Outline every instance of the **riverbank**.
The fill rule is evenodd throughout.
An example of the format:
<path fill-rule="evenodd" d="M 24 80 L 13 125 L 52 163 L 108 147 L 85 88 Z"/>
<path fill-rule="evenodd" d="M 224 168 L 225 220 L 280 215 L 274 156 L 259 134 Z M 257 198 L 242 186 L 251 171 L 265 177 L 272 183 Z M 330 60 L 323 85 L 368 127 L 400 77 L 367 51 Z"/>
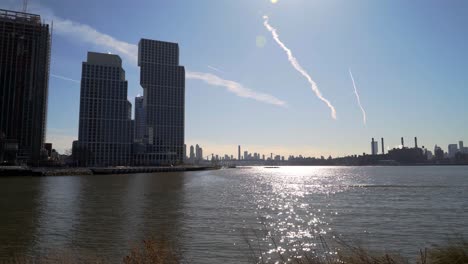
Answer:
<path fill-rule="evenodd" d="M 162 167 L 117 167 L 95 168 L 64 168 L 42 167 L 35 168 L 18 166 L 6 166 L 4 167 L 0 167 L 0 177 L 23 176 L 69 176 L 92 175 L 121 174 L 151 173 L 172 172 L 196 171 L 220 169 L 219 167 L 209 166 L 184 166 Z"/>
<path fill-rule="evenodd" d="M 250 263 L 254 264 L 279 263 L 316 264 L 463 264 L 468 263 L 468 243 L 463 241 L 449 242 L 448 244 L 419 250 L 416 259 L 411 260 L 402 256 L 397 253 L 376 253 L 355 245 L 339 243 L 340 247 L 333 247 L 323 240 L 319 246 L 322 249 L 318 250 L 304 246 L 299 246 L 296 248 L 283 248 L 280 250 L 269 251 L 256 247 L 257 243 L 253 243 L 248 241 L 245 250 L 245 259 L 238 259 L 238 263 Z M 135 246 L 129 253 L 122 257 L 120 263 L 127 264 L 142 264 L 146 263 L 159 264 L 167 264 L 194 263 L 185 256 L 183 252 L 166 239 L 163 238 L 157 239 L 152 238 L 143 240 L 141 244 Z M 53 254 L 45 254 L 40 256 L 30 257 L 15 257 L 6 263 L 23 264 L 30 263 L 59 264 L 90 263 L 113 263 L 109 261 L 93 255 L 85 255 L 71 251 L 58 251 Z M 276 243 L 273 239 L 271 243 Z"/>

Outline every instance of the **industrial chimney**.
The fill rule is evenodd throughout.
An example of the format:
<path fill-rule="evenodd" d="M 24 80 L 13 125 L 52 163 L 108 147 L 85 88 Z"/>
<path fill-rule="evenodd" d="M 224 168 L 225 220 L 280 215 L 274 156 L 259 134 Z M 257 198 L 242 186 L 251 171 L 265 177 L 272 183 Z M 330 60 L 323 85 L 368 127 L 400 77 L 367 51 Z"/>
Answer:
<path fill-rule="evenodd" d="M 415 148 L 419 148 L 418 147 L 417 137 L 414 138 L 415 144 Z"/>
<path fill-rule="evenodd" d="M 401 143 L 403 149 L 404 147 L 404 139 L 405 138 L 401 137 Z"/>

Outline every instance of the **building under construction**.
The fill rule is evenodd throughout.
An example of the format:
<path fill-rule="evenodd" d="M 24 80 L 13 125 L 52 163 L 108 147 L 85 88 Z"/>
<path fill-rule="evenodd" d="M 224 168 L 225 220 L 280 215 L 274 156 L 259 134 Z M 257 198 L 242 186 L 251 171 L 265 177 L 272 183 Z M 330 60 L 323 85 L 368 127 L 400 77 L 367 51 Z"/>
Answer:
<path fill-rule="evenodd" d="M 11 163 L 35 163 L 40 160 L 41 152 L 44 144 L 46 125 L 48 90 L 48 83 L 50 63 L 51 35 L 49 25 L 42 23 L 39 15 L 5 10 L 0 9 L 0 163 L 6 162 Z"/>

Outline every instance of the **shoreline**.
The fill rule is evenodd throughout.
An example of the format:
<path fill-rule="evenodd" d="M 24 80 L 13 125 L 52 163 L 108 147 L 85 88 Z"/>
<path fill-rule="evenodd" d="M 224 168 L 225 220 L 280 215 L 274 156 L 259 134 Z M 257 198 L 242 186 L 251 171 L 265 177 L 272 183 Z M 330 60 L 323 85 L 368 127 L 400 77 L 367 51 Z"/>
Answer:
<path fill-rule="evenodd" d="M 195 171 L 212 170 L 218 169 L 221 167 L 207 166 L 187 166 L 165 167 L 122 167 L 114 168 L 110 167 L 96 168 L 54 168 L 40 167 L 36 168 L 24 167 L 0 167 L 0 177 L 12 177 L 23 176 L 36 177 L 59 176 L 76 176 L 99 175 L 124 174 L 152 173 L 173 172 Z"/>

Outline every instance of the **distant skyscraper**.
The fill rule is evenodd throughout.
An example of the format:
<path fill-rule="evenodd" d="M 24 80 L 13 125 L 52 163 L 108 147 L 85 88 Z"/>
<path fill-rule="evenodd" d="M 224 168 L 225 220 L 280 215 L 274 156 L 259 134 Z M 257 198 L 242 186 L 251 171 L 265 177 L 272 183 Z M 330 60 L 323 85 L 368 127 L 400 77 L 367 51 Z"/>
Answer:
<path fill-rule="evenodd" d="M 459 148 L 461 151 L 464 150 L 464 145 L 463 141 L 459 141 Z"/>
<path fill-rule="evenodd" d="M 241 160 L 241 147 L 242 146 L 238 145 L 238 160 Z"/>
<path fill-rule="evenodd" d="M 196 161 L 202 161 L 203 159 L 203 150 L 197 143 L 195 150 L 195 157 Z"/>
<path fill-rule="evenodd" d="M 145 122 L 146 124 L 146 113 L 144 105 L 144 97 L 142 96 L 138 96 L 140 97 L 135 97 L 135 141 L 138 142 L 144 142 L 145 135 L 146 129 Z"/>
<path fill-rule="evenodd" d="M 37 162 L 40 158 L 41 150 L 44 146 L 47 112 L 49 71 L 50 65 L 50 53 L 51 45 L 49 25 L 41 23 L 41 17 L 37 15 L 4 10 L 0 9 L 0 163 L 4 160 L 14 162 L 18 160 L 22 162 Z"/>
<path fill-rule="evenodd" d="M 444 152 L 439 146 L 435 145 L 434 150 L 434 154 L 435 158 L 440 160 L 444 158 Z"/>
<path fill-rule="evenodd" d="M 451 158 L 455 157 L 455 156 L 458 151 L 458 145 L 456 144 L 449 144 L 448 147 L 448 157 Z"/>
<path fill-rule="evenodd" d="M 81 157 L 80 164 L 86 166 L 101 166 L 130 165 L 132 160 L 132 137 L 131 104 L 127 99 L 127 89 L 128 85 L 125 79 L 125 72 L 122 68 L 122 62 L 120 57 L 116 55 L 92 52 L 88 52 L 87 61 L 82 63 L 82 70 L 80 104 L 79 127 L 78 143 L 75 146 Z"/>
<path fill-rule="evenodd" d="M 194 147 L 192 144 L 190 147 L 190 154 L 189 158 L 191 162 L 194 162 L 195 158 L 195 154 Z"/>
<path fill-rule="evenodd" d="M 384 156 L 385 152 L 384 138 L 381 138 L 381 147 L 382 153 Z"/>
<path fill-rule="evenodd" d="M 143 159 L 147 162 L 155 165 L 179 163 L 183 160 L 185 104 L 185 71 L 184 67 L 179 65 L 179 48 L 177 43 L 172 43 L 145 39 L 141 39 L 138 45 L 138 64 L 140 67 L 140 83 L 143 88 L 146 111 L 146 127 L 148 139 L 147 151 Z"/>
<path fill-rule="evenodd" d="M 195 159 L 198 160 L 199 160 L 200 156 L 200 148 L 198 144 L 196 144 L 195 149 Z"/>
<path fill-rule="evenodd" d="M 373 155 L 377 155 L 378 153 L 378 142 L 373 139 L 375 138 L 372 138 L 371 147 L 371 154 Z"/>

